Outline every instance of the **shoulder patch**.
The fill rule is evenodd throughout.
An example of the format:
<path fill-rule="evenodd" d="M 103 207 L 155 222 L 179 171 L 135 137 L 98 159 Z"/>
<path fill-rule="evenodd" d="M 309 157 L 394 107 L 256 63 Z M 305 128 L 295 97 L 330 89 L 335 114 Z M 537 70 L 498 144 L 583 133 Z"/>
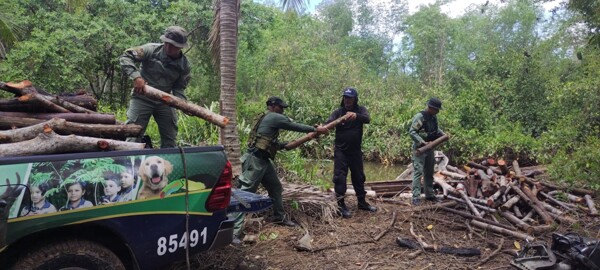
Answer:
<path fill-rule="evenodd" d="M 128 51 L 130 52 L 132 56 L 133 56 L 137 59 L 139 59 L 143 58 L 144 54 L 144 51 L 142 47 L 135 47 L 127 50 Z"/>

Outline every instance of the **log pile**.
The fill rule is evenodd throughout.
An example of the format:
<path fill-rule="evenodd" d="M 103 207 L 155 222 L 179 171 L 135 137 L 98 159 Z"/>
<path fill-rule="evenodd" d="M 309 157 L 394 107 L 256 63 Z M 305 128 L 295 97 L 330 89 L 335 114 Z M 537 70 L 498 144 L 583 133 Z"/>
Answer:
<path fill-rule="evenodd" d="M 510 163 L 503 160 L 488 159 L 480 162 L 470 162 L 461 168 L 448 165 L 448 158 L 442 153 L 436 150 L 436 171 L 434 177 L 434 186 L 442 193 L 444 198 L 458 202 L 457 208 L 445 207 L 439 207 L 450 213 L 459 215 L 470 220 L 470 225 L 528 241 L 534 240 L 534 235 L 543 233 L 554 229 L 558 223 L 574 224 L 578 221 L 571 216 L 583 213 L 596 217 L 598 213 L 592 197 L 596 195 L 593 191 L 579 188 L 567 188 L 535 179 L 535 175 L 541 174 L 544 169 L 539 167 L 521 168 L 516 160 Z M 409 194 L 399 194 L 397 198 L 405 198 Z"/>
<path fill-rule="evenodd" d="M 28 80 L 17 83 L 8 83 L 0 82 L 0 89 L 12 93 L 14 98 L 0 99 L 0 156 L 20 156 L 58 153 L 142 149 L 145 144 L 124 142 L 122 140 L 127 137 L 136 136 L 141 132 L 141 125 L 124 125 L 117 122 L 115 115 L 97 113 L 97 102 L 93 97 L 82 92 L 76 94 L 58 95 L 53 95 L 44 90 L 34 86 Z"/>

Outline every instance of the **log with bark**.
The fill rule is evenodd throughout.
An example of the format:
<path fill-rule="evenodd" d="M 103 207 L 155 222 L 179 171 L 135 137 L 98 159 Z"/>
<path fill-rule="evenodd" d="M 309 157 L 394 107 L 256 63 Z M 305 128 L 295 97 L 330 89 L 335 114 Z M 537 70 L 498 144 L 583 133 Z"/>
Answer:
<path fill-rule="evenodd" d="M 317 132 L 312 132 L 305 135 L 300 138 L 286 144 L 284 148 L 287 150 L 290 150 L 296 148 L 304 143 L 305 143 L 313 139 L 318 137 L 318 136 Z M 329 129 L 333 129 L 334 128 L 339 124 L 347 120 L 348 116 L 349 115 L 344 115 L 325 125 L 325 128 Z"/>
<path fill-rule="evenodd" d="M 56 118 L 46 121 L 35 119 L 29 119 L 26 121 L 22 121 L 23 119 L 11 118 L 13 119 L 2 119 L 2 121 L 13 122 L 19 121 L 28 123 L 39 122 L 35 124 L 20 128 L 2 131 L 0 129 L 0 143 L 11 143 L 29 140 L 38 136 L 38 134 L 44 132 L 45 128 L 50 128 L 58 134 L 65 135 L 76 135 L 96 137 L 101 138 L 122 139 L 128 137 L 138 136 L 142 129 L 141 125 L 128 124 L 130 125 L 114 125 L 92 124 L 86 124 L 70 122 L 63 119 Z"/>
<path fill-rule="evenodd" d="M 591 196 L 586 194 L 584 197 L 585 200 L 588 207 L 590 211 L 590 213 L 589 214 L 593 216 L 598 216 L 598 211 L 595 206 L 594 201 L 593 201 Z"/>
<path fill-rule="evenodd" d="M 0 111 L 23 112 L 40 113 L 44 113 L 49 112 L 46 108 L 30 102 L 24 102 L 19 99 L 21 98 L 13 98 L 9 99 L 0 99 Z M 97 109 L 97 101 L 92 96 L 88 95 L 74 95 L 70 96 L 58 96 L 59 99 L 69 102 L 78 106 L 95 112 Z"/>
<path fill-rule="evenodd" d="M 26 102 L 33 102 L 38 104 L 52 112 L 64 113 L 71 112 L 86 113 L 95 114 L 96 112 L 79 106 L 60 98 L 57 96 L 53 96 L 44 91 L 40 91 L 33 86 L 30 81 L 25 80 L 19 83 L 0 83 L 0 88 L 9 91 L 19 97 L 19 101 Z"/>
<path fill-rule="evenodd" d="M 42 119 L 49 120 L 53 118 L 59 118 L 64 119 L 71 122 L 83 123 L 96 124 L 116 124 L 116 119 L 115 115 L 109 114 L 100 114 L 68 113 L 35 113 L 13 112 L 4 112 L 0 111 L 0 119 L 7 117 L 25 118 L 29 118 Z"/>
<path fill-rule="evenodd" d="M 420 147 L 421 148 L 416 149 L 416 155 L 420 155 L 423 153 L 432 149 L 448 140 L 449 140 L 449 136 L 446 134 L 444 134 L 444 135 L 428 143 L 424 146 Z"/>
<path fill-rule="evenodd" d="M 145 90 L 141 95 L 145 96 L 154 100 L 160 101 L 170 106 L 178 109 L 185 113 L 193 116 L 197 116 L 205 120 L 222 128 L 228 124 L 229 120 L 227 117 L 218 114 L 213 112 L 208 109 L 202 107 L 170 94 L 153 87 L 146 85 Z"/>
<path fill-rule="evenodd" d="M 468 161 L 468 166 L 472 167 L 470 168 L 475 168 L 486 171 L 488 170 L 492 170 L 494 173 L 498 174 L 502 174 L 502 172 L 497 168 L 493 168 L 471 161 L 469 163 Z"/>
<path fill-rule="evenodd" d="M 40 134 L 35 138 L 31 140 L 14 143 L 4 144 L 0 144 L 0 156 L 21 156 L 62 153 L 79 152 L 111 151 L 112 150 L 128 150 L 143 149 L 146 145 L 142 143 L 133 143 L 114 140 L 72 135 L 64 136 L 56 134 L 48 127 L 44 132 Z"/>

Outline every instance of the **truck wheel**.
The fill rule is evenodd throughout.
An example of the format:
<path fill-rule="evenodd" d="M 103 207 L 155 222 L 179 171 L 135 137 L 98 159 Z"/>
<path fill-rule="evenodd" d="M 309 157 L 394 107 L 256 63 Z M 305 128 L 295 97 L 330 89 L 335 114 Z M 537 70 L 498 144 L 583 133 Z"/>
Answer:
<path fill-rule="evenodd" d="M 37 247 L 31 249 L 19 258 L 13 269 L 64 269 L 68 268 L 75 269 L 102 270 L 107 270 L 111 269 L 120 270 L 125 270 L 125 267 L 118 257 L 109 249 L 97 243 L 91 241 L 85 240 L 68 239 L 66 240 L 56 241 Z"/>

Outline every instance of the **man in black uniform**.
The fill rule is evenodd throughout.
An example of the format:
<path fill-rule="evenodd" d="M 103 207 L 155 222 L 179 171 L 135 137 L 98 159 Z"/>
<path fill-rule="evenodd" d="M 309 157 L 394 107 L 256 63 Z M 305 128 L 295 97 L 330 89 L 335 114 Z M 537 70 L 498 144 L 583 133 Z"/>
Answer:
<path fill-rule="evenodd" d="M 335 137 L 334 168 L 334 174 L 333 178 L 335 194 L 339 209 L 343 218 L 350 218 L 351 214 L 346 205 L 344 199 L 347 188 L 346 180 L 349 168 L 351 173 L 351 179 L 358 201 L 358 209 L 374 212 L 378 209 L 366 202 L 364 185 L 366 178 L 364 173 L 363 160 L 363 154 L 361 149 L 363 132 L 363 125 L 370 123 L 370 117 L 366 107 L 358 105 L 358 92 L 353 88 L 345 88 L 342 94 L 343 98 L 339 108 L 332 113 L 326 123 L 331 122 L 347 114 L 347 120 L 336 126 Z"/>

